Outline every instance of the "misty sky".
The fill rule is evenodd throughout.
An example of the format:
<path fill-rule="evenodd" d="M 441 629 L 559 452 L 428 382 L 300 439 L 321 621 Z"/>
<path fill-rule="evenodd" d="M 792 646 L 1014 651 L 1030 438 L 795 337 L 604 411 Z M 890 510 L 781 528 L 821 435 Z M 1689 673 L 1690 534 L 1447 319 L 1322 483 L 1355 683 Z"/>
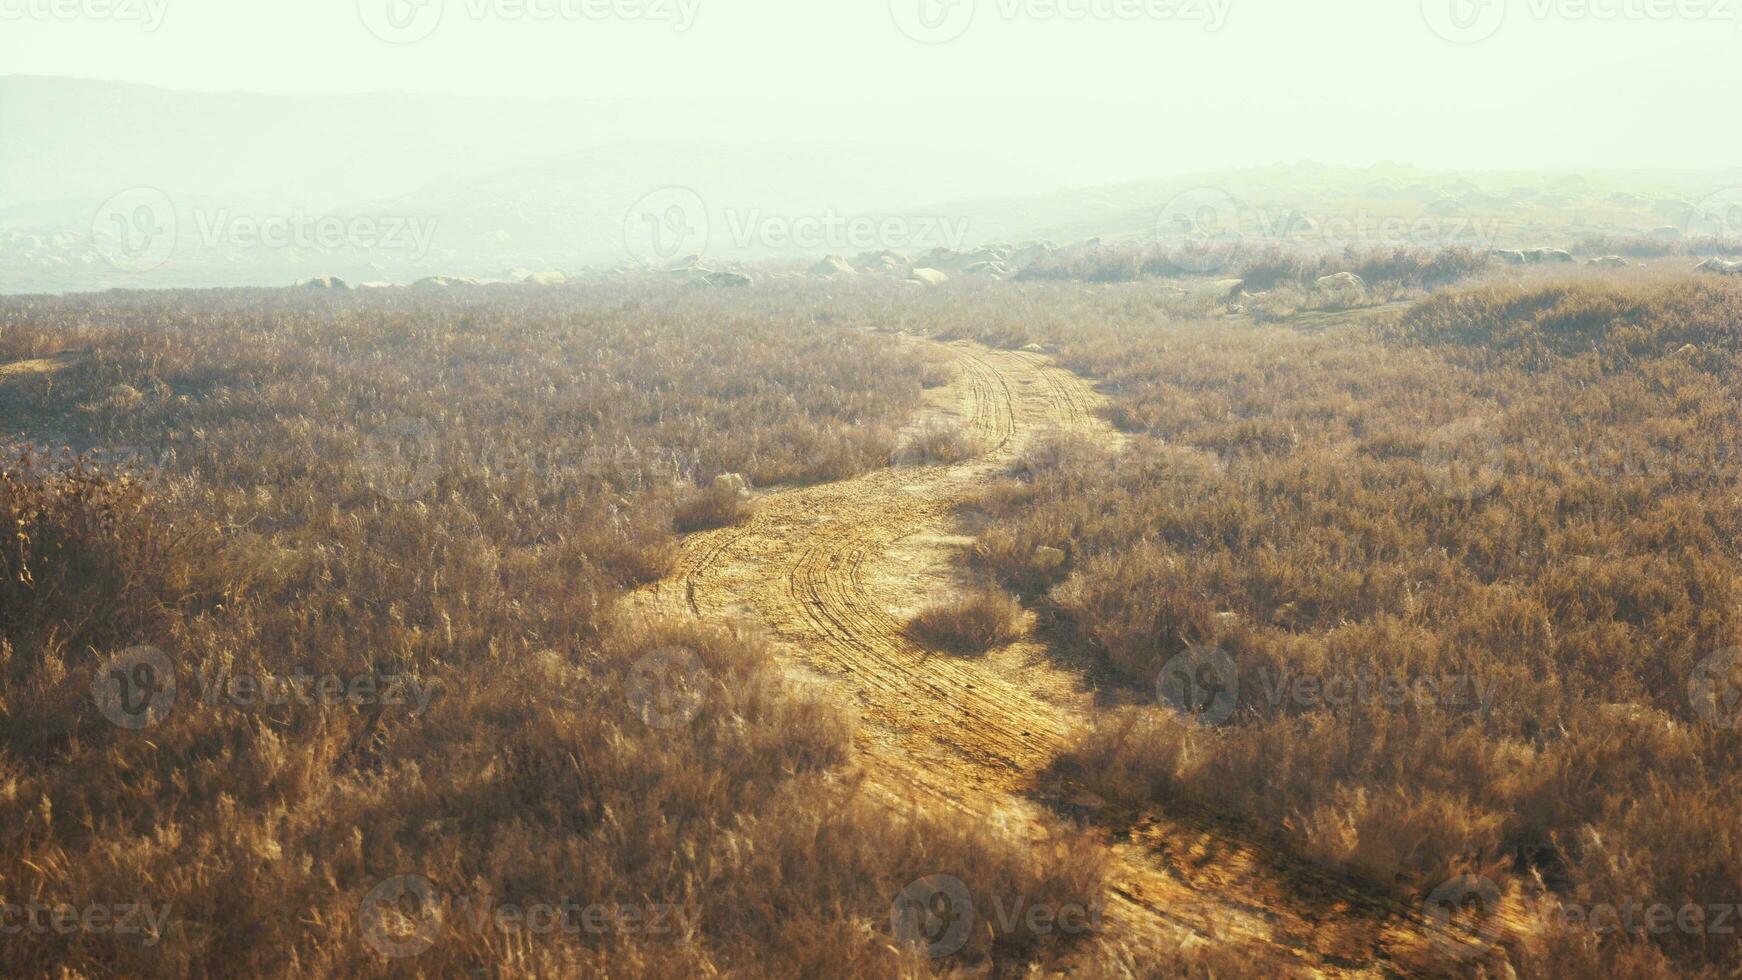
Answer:
<path fill-rule="evenodd" d="M 30 0 L 0 0 L 0 72 L 112 79 L 207 91 L 332 92 L 392 90 L 526 98 L 651 98 L 654 117 L 665 100 L 718 102 L 721 125 L 748 138 L 849 139 L 950 148 L 996 143 L 1080 184 L 1197 168 L 1311 159 L 1356 165 L 1392 159 L 1439 167 L 1525 168 L 1718 167 L 1742 164 L 1742 133 L 1734 106 L 1742 64 L 1742 0 L 873 0 Z"/>

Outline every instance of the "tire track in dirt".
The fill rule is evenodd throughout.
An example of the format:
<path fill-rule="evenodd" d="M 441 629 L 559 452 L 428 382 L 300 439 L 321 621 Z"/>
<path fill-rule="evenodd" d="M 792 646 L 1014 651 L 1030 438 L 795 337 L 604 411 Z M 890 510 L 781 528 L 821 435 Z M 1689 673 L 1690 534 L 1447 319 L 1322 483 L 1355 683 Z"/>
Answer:
<path fill-rule="evenodd" d="M 974 819 L 996 819 L 1037 841 L 1045 836 L 1042 813 L 1064 801 L 1048 800 L 1037 779 L 1091 720 L 1094 708 L 1082 677 L 1057 665 L 1036 642 L 1024 641 L 977 659 L 927 652 L 906 637 L 901 624 L 916 611 L 963 588 L 961 552 L 968 542 L 953 509 L 970 491 L 1012 463 L 1032 438 L 1048 431 L 1066 431 L 1111 447 L 1122 439 L 1096 412 L 1104 400 L 1087 382 L 1035 352 L 1000 351 L 960 342 L 940 346 L 962 369 L 953 384 L 931 391 L 915 425 L 939 421 L 964 426 L 984 450 L 963 464 L 882 469 L 852 480 L 766 493 L 744 525 L 687 537 L 674 573 L 633 600 L 645 610 L 749 620 L 770 632 L 790 665 L 820 676 L 860 714 L 856 747 L 872 788 L 900 809 L 922 805 Z M 1118 930 L 1132 950 L 1157 942 L 1234 942 L 1260 958 L 1255 967 L 1339 976 L 1391 976 L 1431 962 L 1419 909 L 1396 908 L 1323 871 L 1275 855 L 1202 823 L 1150 814 L 1122 840 L 1113 841 L 1115 906 L 1106 909 L 1107 930 Z"/>

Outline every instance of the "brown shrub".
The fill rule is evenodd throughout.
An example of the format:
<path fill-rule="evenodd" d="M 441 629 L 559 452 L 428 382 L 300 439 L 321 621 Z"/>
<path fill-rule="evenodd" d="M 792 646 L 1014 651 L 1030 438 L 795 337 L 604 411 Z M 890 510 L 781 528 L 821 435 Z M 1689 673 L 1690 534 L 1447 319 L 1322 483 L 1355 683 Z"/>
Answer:
<path fill-rule="evenodd" d="M 927 646 L 963 654 L 977 654 L 1010 643 L 1020 636 L 1021 607 L 1004 593 L 988 590 L 976 590 L 958 599 L 929 607 L 914 616 L 907 625 L 907 632 L 914 640 Z"/>
<path fill-rule="evenodd" d="M 1658 282 L 1507 286 L 1441 293 L 1374 331 L 1346 325 L 1313 335 L 1272 327 L 1110 322 L 1051 333 L 1067 362 L 1102 378 L 1120 422 L 1139 433 L 1124 454 L 1021 467 L 974 502 L 997 519 L 975 552 L 983 567 L 1042 603 L 1045 613 L 1136 691 L 1153 692 L 1164 667 L 1195 647 L 1226 653 L 1237 695 L 1220 725 L 1189 727 L 1158 707 L 1112 716 L 1060 765 L 1101 795 L 1133 805 L 1194 802 L 1401 895 L 1420 895 L 1454 873 L 1542 877 L 1566 901 L 1726 905 L 1742 886 L 1742 855 L 1731 818 L 1742 798 L 1724 772 L 1738 739 L 1688 693 L 1704 662 L 1742 644 L 1739 481 L 1742 285 L 1674 277 Z M 1603 936 L 1599 948 L 1643 975 L 1663 956 L 1679 970 L 1731 969 L 1738 949 L 1710 934 Z M 1042 546 L 1069 550 L 1069 572 L 1040 575 L 1027 558 Z M 1401 698 L 1384 694 L 1387 681 L 1410 685 Z"/>
<path fill-rule="evenodd" d="M 750 512 L 749 502 L 738 488 L 725 482 L 716 481 L 705 488 L 694 492 L 680 502 L 673 516 L 674 527 L 680 533 L 690 533 L 737 525 L 747 518 Z"/>

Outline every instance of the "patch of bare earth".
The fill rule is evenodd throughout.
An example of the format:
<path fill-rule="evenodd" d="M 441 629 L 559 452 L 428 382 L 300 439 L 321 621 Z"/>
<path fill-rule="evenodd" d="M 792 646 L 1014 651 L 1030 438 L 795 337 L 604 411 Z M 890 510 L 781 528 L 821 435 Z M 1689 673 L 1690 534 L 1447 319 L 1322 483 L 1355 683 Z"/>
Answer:
<path fill-rule="evenodd" d="M 922 648 L 903 629 L 914 613 L 967 590 L 962 552 L 973 540 L 955 507 L 967 492 L 1007 467 L 1033 438 L 1061 429 L 1115 447 L 1122 438 L 1097 412 L 1103 400 L 1090 384 L 1038 353 L 996 350 L 960 341 L 944 347 L 960 369 L 953 383 L 932 390 L 917 425 L 965 426 L 983 452 L 964 463 L 886 468 L 852 480 L 767 493 L 743 525 L 690 536 L 673 575 L 635 597 L 641 608 L 715 619 L 749 619 L 774 636 L 793 670 L 829 686 L 859 711 L 858 753 L 872 784 L 896 809 L 926 808 L 977 820 L 1000 820 L 1039 840 L 1046 810 L 1093 814 L 1093 805 L 1039 779 L 1093 714 L 1092 697 L 1081 674 L 1062 665 L 1033 637 L 968 659 Z M 1431 961 L 1418 912 L 1369 897 L 1340 879 L 1222 832 L 1211 822 L 1155 812 L 1105 839 L 1115 856 L 1115 906 L 1105 910 L 1104 937 L 1140 955 L 1148 943 L 1231 943 L 1251 952 L 1256 970 L 1341 976 L 1391 976 Z"/>

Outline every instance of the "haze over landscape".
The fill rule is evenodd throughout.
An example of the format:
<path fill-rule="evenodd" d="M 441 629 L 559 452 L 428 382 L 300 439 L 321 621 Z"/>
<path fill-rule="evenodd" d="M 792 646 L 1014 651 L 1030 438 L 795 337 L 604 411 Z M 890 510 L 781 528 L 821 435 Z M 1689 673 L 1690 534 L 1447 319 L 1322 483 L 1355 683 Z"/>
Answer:
<path fill-rule="evenodd" d="M 0 972 L 25 976 L 959 977 L 1711 979 L 1742 971 L 1742 202 L 1742 0 L 0 0 Z"/>

